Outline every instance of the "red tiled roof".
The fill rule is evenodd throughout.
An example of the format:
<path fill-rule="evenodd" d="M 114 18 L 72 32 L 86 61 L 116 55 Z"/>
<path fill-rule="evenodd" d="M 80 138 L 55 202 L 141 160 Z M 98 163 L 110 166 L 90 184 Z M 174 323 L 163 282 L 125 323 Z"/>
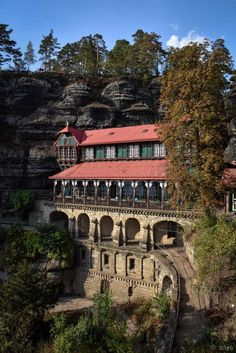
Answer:
<path fill-rule="evenodd" d="M 50 179 L 76 179 L 99 180 L 105 179 L 108 180 L 162 180 L 166 179 L 166 175 L 165 171 L 167 163 L 166 160 L 135 160 L 130 161 L 110 161 L 90 162 L 86 162 L 80 163 L 57 174 L 50 177 Z"/>
<path fill-rule="evenodd" d="M 61 130 L 60 133 L 68 133 L 68 132 L 72 134 L 76 139 L 79 143 L 81 142 L 83 134 L 84 134 L 84 131 L 80 130 L 80 129 L 67 126 Z"/>
<path fill-rule="evenodd" d="M 104 129 L 92 130 L 86 130 L 84 131 L 70 127 L 66 127 L 60 131 L 61 133 L 65 132 L 69 132 L 76 137 L 76 138 L 82 146 L 109 144 L 124 143 L 152 141 L 160 141 L 160 134 L 158 130 L 158 126 L 154 124 L 148 124 L 146 125 L 133 126 L 123 127 L 117 127 Z"/>
<path fill-rule="evenodd" d="M 236 187 L 236 168 L 226 168 L 224 171 L 223 177 L 223 181 L 225 185 L 229 187 L 234 188 Z"/>

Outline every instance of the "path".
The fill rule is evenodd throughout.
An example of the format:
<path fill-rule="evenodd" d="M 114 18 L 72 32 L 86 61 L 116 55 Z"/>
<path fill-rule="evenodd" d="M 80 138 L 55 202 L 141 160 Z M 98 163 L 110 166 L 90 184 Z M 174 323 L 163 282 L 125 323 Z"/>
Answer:
<path fill-rule="evenodd" d="M 85 310 L 90 309 L 93 305 L 93 301 L 89 299 L 85 298 L 81 298 L 75 297 L 76 298 L 70 297 L 63 297 L 59 299 L 59 300 L 55 306 L 55 307 L 50 310 L 51 313 L 65 312 L 72 311 Z"/>
<path fill-rule="evenodd" d="M 205 326 L 205 322 L 204 313 L 206 306 L 204 293 L 194 283 L 194 279 L 196 276 L 195 272 L 192 267 L 188 260 L 186 255 L 183 249 L 171 248 L 162 251 L 167 254 L 169 259 L 173 262 L 180 275 L 180 303 L 178 320 L 174 343 L 173 348 L 173 353 L 179 353 L 179 348 L 182 344 L 186 338 L 190 338 L 195 341 L 199 339 Z"/>

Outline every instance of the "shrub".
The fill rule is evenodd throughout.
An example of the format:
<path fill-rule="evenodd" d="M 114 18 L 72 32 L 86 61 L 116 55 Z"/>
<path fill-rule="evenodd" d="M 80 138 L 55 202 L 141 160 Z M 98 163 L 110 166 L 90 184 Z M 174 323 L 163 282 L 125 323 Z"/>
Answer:
<path fill-rule="evenodd" d="M 170 304 L 171 302 L 169 297 L 166 293 L 162 291 L 163 292 L 157 293 L 157 294 L 155 298 L 155 307 L 158 315 L 160 319 L 164 320 L 165 319 L 168 317 L 170 309 Z"/>
<path fill-rule="evenodd" d="M 28 216 L 30 211 L 32 210 L 33 204 L 33 197 L 32 193 L 26 190 L 19 190 L 15 192 L 13 196 L 13 205 L 15 210 L 18 217 L 23 220 L 27 219 Z"/>

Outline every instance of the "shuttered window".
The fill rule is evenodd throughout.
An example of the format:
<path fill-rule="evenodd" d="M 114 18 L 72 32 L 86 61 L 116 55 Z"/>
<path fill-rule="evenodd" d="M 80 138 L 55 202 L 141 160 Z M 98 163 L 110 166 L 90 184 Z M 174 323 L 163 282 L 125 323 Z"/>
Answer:
<path fill-rule="evenodd" d="M 152 144 L 143 144 L 141 147 L 141 157 L 144 158 L 152 158 Z"/>
<path fill-rule="evenodd" d="M 120 158 L 127 158 L 127 146 L 125 145 L 119 145 L 117 149 L 117 157 Z"/>
<path fill-rule="evenodd" d="M 96 159 L 104 159 L 105 155 L 104 147 L 102 146 L 98 146 L 100 147 L 96 147 Z"/>

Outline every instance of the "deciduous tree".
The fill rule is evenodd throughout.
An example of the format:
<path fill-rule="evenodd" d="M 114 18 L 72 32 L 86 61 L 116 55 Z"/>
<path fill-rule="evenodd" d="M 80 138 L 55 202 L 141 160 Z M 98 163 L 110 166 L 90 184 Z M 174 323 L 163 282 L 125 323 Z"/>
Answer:
<path fill-rule="evenodd" d="M 168 153 L 169 166 L 167 171 L 169 180 L 169 192 L 175 205 L 182 205 L 190 207 L 214 207 L 219 206 L 222 196 L 222 175 L 224 166 L 223 159 L 224 150 L 227 144 L 227 126 L 228 120 L 225 109 L 224 98 L 229 86 L 227 75 L 231 73 L 232 61 L 223 40 L 218 40 L 212 43 L 208 41 L 202 44 L 198 43 L 192 43 L 180 49 L 170 49 L 166 68 L 162 80 L 161 103 L 165 108 L 165 117 L 162 129 L 163 137 Z"/>
<path fill-rule="evenodd" d="M 28 71 L 30 67 L 30 66 L 35 64 L 37 62 L 34 50 L 33 45 L 31 41 L 29 41 L 27 45 L 26 52 L 24 54 L 24 61 L 27 66 Z"/>

